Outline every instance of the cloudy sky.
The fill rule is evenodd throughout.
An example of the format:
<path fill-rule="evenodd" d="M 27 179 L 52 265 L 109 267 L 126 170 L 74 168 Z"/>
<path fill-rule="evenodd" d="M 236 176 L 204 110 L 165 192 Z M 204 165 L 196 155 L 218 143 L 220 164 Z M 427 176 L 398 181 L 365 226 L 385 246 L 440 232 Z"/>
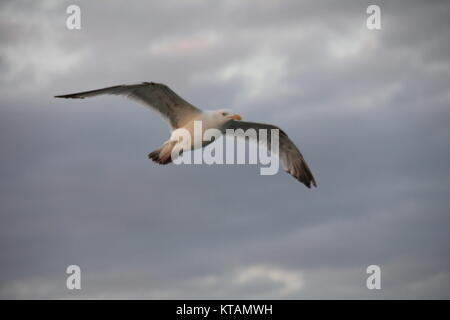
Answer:
<path fill-rule="evenodd" d="M 446 1 L 200 1 L 47 1 L 1 1 L 0 13 L 0 298 L 271 298 L 275 299 L 320 298 L 450 298 L 450 125 L 450 4 Z M 141 81 L 164 82 L 190 102 L 204 109 L 231 108 L 245 119 L 279 124 L 297 144 L 309 162 L 319 187 L 311 191 L 282 171 L 274 176 L 261 176 L 256 165 L 211 165 L 159 166 L 149 161 L 146 155 L 168 138 L 167 126 L 155 113 L 121 97 L 101 97 L 89 100 L 57 100 L 53 95 Z M 76 264 L 82 270 L 81 290 L 66 290 L 66 266 Z M 366 267 L 373 264 L 381 266 L 381 290 L 366 289 Z M 81 7 L 81 30 L 66 29 L 66 8 L 74 3 Z M 366 29 L 367 5 L 380 5 L 382 30 Z"/>

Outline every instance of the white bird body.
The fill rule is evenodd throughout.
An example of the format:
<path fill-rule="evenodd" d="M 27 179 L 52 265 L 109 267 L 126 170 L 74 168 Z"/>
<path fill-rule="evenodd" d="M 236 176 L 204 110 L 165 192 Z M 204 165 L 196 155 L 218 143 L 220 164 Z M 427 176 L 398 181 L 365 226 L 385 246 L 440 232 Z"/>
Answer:
<path fill-rule="evenodd" d="M 174 92 L 167 85 L 150 82 L 144 82 L 140 84 L 121 85 L 77 93 L 57 96 L 59 98 L 75 98 L 82 99 L 104 94 L 123 95 L 142 103 L 160 113 L 169 123 L 172 129 L 170 137 L 160 148 L 150 153 L 149 158 L 160 164 L 167 164 L 173 161 L 172 156 L 172 151 L 175 147 L 179 150 L 192 150 L 204 147 L 213 141 L 204 141 L 203 137 L 206 130 L 216 129 L 223 133 L 227 129 L 241 129 L 245 130 L 252 129 L 258 130 L 263 129 L 267 130 L 274 129 L 279 129 L 279 156 L 285 170 L 309 188 L 317 184 L 307 164 L 299 150 L 283 131 L 277 127 L 269 124 L 240 121 L 241 117 L 227 109 L 223 109 L 211 111 L 203 111 L 184 100 Z M 196 132 L 196 120 L 201 123 L 201 132 Z M 180 136 L 184 136 L 187 131 L 192 139 L 180 139 Z"/>
<path fill-rule="evenodd" d="M 179 128 L 172 130 L 169 140 L 165 142 L 164 146 L 168 147 L 160 152 L 162 158 L 167 158 L 170 152 L 170 158 L 172 161 L 175 160 L 173 150 L 193 150 L 201 148 L 206 145 L 203 136 L 205 132 L 208 128 L 213 128 L 215 122 L 211 115 L 205 112 L 203 112 L 190 119 L 186 124 Z M 195 127 L 195 122 L 199 121 L 202 124 L 200 132 L 196 132 Z M 177 151 L 175 154 L 178 155 Z M 189 137 L 189 139 L 185 138 Z"/>
<path fill-rule="evenodd" d="M 184 150 L 190 149 L 192 150 L 204 147 L 212 141 L 205 141 L 203 137 L 206 131 L 212 129 L 216 129 L 220 130 L 225 123 L 230 119 L 240 119 L 240 115 L 230 115 L 230 117 L 223 116 L 225 117 L 218 116 L 222 113 L 231 114 L 225 109 L 218 109 L 220 110 L 208 111 L 203 111 L 199 113 L 194 116 L 185 124 L 182 127 L 172 130 L 171 136 L 169 141 L 173 142 L 174 140 L 177 144 L 181 144 Z M 184 135 L 187 131 L 191 138 L 189 141 L 184 140 L 179 142 L 179 137 Z M 200 123 L 201 125 L 200 132 L 195 132 L 195 122 Z"/>

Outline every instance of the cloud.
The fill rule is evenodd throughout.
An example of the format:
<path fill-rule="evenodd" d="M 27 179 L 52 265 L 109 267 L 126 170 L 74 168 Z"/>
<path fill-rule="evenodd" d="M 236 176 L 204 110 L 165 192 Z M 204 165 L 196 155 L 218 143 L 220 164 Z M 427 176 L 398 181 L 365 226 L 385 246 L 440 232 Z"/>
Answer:
<path fill-rule="evenodd" d="M 164 40 L 158 43 L 155 43 L 150 46 L 150 53 L 163 56 L 170 55 L 178 55 L 195 54 L 204 51 L 208 50 L 216 44 L 218 40 L 218 35 L 212 33 L 208 33 L 210 34 L 196 35 L 186 37 L 182 37 L 177 39 L 170 39 Z"/>
<path fill-rule="evenodd" d="M 105 272 L 97 274 L 88 274 L 86 280 L 82 277 L 82 281 L 89 284 L 81 287 L 81 291 L 70 291 L 64 288 L 65 283 L 54 281 L 54 278 L 37 278 L 15 281 L 8 284 L 0 292 L 0 296 L 18 299 L 28 298 L 37 299 L 44 297 L 51 298 L 57 291 L 61 298 L 74 298 L 81 297 L 91 299 L 104 298 L 105 288 L 109 293 L 108 297 L 122 298 L 129 297 L 140 299 L 159 299 L 163 298 L 170 299 L 182 299 L 187 297 L 204 298 L 211 297 L 212 292 L 214 298 L 222 298 L 235 295 L 242 297 L 279 298 L 288 297 L 302 288 L 302 275 L 298 272 L 274 267 L 259 265 L 252 265 L 237 269 L 227 270 L 221 273 L 206 274 L 192 278 L 172 279 L 168 281 L 161 281 L 150 271 L 134 270 L 125 273 L 121 272 L 119 278 L 117 272 Z"/>

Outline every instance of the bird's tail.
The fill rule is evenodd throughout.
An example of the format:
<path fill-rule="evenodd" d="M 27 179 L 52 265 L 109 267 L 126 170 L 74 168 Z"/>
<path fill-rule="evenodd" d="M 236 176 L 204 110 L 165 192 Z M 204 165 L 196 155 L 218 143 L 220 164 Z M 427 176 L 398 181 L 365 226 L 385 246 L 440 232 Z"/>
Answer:
<path fill-rule="evenodd" d="M 172 158 L 171 155 L 174 145 L 175 147 L 176 141 L 172 141 L 168 140 L 170 141 L 165 142 L 163 146 L 156 150 L 152 152 L 148 155 L 149 159 L 153 160 L 155 162 L 163 165 L 168 164 L 172 162 Z"/>

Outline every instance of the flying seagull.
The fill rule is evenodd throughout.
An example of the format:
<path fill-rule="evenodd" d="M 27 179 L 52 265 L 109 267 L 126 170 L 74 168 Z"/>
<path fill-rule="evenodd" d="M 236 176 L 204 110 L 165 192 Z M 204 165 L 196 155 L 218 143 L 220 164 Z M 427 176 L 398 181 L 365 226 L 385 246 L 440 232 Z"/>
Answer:
<path fill-rule="evenodd" d="M 279 129 L 279 157 L 285 171 L 309 188 L 312 186 L 317 186 L 314 178 L 304 158 L 297 147 L 289 138 L 286 133 L 274 125 L 262 123 L 250 122 L 241 121 L 241 117 L 237 114 L 234 114 L 227 109 L 223 109 L 212 111 L 203 111 L 183 99 L 179 96 L 166 85 L 152 82 L 144 82 L 139 84 L 125 85 L 120 85 L 94 90 L 70 94 L 54 96 L 57 98 L 66 98 L 81 99 L 101 95 L 122 95 L 141 103 L 159 112 L 167 121 L 172 129 L 172 133 L 177 129 L 182 128 L 187 129 L 191 134 L 193 133 L 194 121 L 202 121 L 203 126 L 203 130 L 211 128 L 219 129 L 223 133 L 228 129 L 243 129 L 243 131 L 250 129 L 255 129 L 257 133 L 261 129 L 265 129 L 269 131 L 272 129 Z M 167 141 L 158 149 L 152 152 L 148 155 L 150 159 L 160 164 L 167 164 L 172 162 L 171 153 L 173 149 L 179 141 L 172 138 L 173 133 L 171 138 Z M 208 143 L 203 142 L 199 145 L 192 141 L 191 149 L 203 147 Z"/>

